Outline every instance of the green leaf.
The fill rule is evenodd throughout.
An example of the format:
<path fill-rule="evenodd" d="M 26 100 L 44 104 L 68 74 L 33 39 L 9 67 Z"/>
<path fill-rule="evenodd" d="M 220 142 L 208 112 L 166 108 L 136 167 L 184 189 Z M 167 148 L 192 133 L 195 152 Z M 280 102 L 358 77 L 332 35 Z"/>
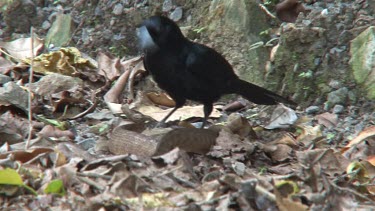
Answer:
<path fill-rule="evenodd" d="M 24 185 L 23 187 L 30 192 L 35 195 L 38 195 L 36 191 L 32 188 L 30 186 Z"/>
<path fill-rule="evenodd" d="M 47 194 L 51 194 L 52 192 L 52 194 L 65 195 L 66 191 L 65 193 L 65 188 L 64 188 L 62 180 L 58 179 L 59 180 L 55 180 L 51 181 L 45 189 L 44 192 Z"/>
<path fill-rule="evenodd" d="M 17 185 L 22 186 L 24 185 L 21 177 L 18 173 L 18 172 L 12 169 L 6 168 L 8 169 L 0 170 L 0 184 L 7 185 Z"/>
<path fill-rule="evenodd" d="M 12 169 L 6 168 L 8 169 L 0 170 L 0 186 L 3 185 L 13 185 L 22 187 L 26 189 L 32 193 L 32 194 L 37 195 L 36 191 L 32 188 L 24 184 L 21 177 L 18 173 L 18 172 Z"/>

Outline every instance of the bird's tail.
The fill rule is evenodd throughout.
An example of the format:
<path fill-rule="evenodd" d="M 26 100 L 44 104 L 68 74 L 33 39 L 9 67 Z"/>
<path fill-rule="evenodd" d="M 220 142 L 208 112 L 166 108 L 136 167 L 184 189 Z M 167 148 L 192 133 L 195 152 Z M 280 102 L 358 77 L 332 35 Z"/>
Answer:
<path fill-rule="evenodd" d="M 279 103 L 281 103 L 289 105 L 296 108 L 297 104 L 296 103 L 281 96 L 268 90 L 240 79 L 239 79 L 234 82 L 233 83 L 232 87 L 234 87 L 234 88 L 233 92 L 242 96 L 248 100 L 257 104 L 266 105 L 273 105 Z"/>

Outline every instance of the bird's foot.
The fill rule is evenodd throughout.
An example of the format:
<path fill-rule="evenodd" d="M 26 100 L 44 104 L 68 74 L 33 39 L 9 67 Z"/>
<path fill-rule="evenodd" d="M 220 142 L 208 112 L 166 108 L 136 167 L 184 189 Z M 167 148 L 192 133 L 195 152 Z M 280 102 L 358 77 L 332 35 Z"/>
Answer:
<path fill-rule="evenodd" d="M 158 122 L 155 126 L 155 128 L 165 128 L 169 126 L 164 122 Z"/>

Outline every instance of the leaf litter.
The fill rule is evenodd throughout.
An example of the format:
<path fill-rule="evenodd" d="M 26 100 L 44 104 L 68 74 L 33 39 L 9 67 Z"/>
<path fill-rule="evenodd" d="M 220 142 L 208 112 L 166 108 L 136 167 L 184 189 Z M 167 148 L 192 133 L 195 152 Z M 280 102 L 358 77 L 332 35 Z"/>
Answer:
<path fill-rule="evenodd" d="M 196 129 L 191 123 L 200 119 L 202 107 L 193 105 L 184 107 L 172 116 L 169 127 L 164 129 L 153 128 L 156 124 L 175 104 L 164 92 L 155 92 L 155 84 L 145 79 L 145 71 L 140 58 L 120 59 L 105 53 L 99 53 L 96 59 L 86 58 L 77 48 L 62 48 L 54 52 L 39 54 L 44 42 L 38 38 L 34 40 L 34 49 L 30 49 L 31 38 L 22 38 L 9 43 L 1 42 L 0 72 L 13 79 L 0 87 L 0 144 L 0 192 L 4 197 L 1 204 L 3 208 L 38 208 L 82 210 L 117 209 L 124 210 L 157 209 L 212 209 L 225 210 L 229 208 L 248 210 L 303 210 L 329 207 L 334 210 L 367 208 L 374 205 L 374 180 L 375 176 L 374 127 L 369 126 L 353 136 L 347 143 L 330 144 L 325 128 L 331 129 L 337 126 L 342 117 L 328 112 L 312 116 L 280 105 L 266 115 L 270 119 L 259 124 L 250 117 L 236 113 L 228 114 L 230 110 L 243 109 L 246 105 L 238 102 L 224 108 L 218 104 L 210 118 L 214 125 L 207 129 Z M 33 116 L 32 144 L 29 149 L 25 149 L 25 141 L 28 130 L 27 112 L 31 109 Z M 39 56 L 34 58 L 35 71 L 34 84 L 24 78 L 31 63 L 30 51 Z M 27 91 L 32 92 L 32 105 L 27 105 Z M 183 120 L 180 126 L 174 123 Z"/>

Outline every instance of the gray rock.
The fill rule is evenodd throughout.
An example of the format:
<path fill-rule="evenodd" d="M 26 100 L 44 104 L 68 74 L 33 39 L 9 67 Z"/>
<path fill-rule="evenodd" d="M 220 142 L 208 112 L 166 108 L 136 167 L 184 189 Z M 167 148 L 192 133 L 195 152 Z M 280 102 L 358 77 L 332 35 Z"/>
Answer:
<path fill-rule="evenodd" d="M 9 76 L 8 76 L 1 74 L 0 75 L 0 86 L 1 86 L 6 83 L 12 80 L 11 79 Z"/>
<path fill-rule="evenodd" d="M 177 22 L 178 21 L 182 18 L 183 12 L 182 7 L 177 7 L 170 15 L 170 17 L 172 20 Z"/>
<path fill-rule="evenodd" d="M 356 124 L 354 128 L 354 129 L 356 133 L 360 133 L 364 128 L 363 122 L 359 122 L 361 123 Z"/>
<path fill-rule="evenodd" d="M 122 4 L 119 3 L 115 5 L 112 12 L 114 15 L 121 15 L 123 11 L 124 8 Z"/>
<path fill-rule="evenodd" d="M 96 7 L 94 12 L 95 16 L 103 16 L 104 15 L 104 11 L 98 6 Z"/>
<path fill-rule="evenodd" d="M 335 105 L 333 109 L 333 113 L 335 114 L 339 114 L 343 112 L 344 108 L 344 106 L 340 105 Z"/>
<path fill-rule="evenodd" d="M 349 90 L 345 87 L 343 87 L 328 94 L 326 103 L 325 104 L 325 109 L 327 110 L 331 108 L 332 108 L 333 105 L 337 104 L 341 104 L 345 105 L 346 103 L 347 98 Z"/>
<path fill-rule="evenodd" d="M 28 108 L 28 93 L 18 85 L 16 83 L 12 82 L 8 82 L 2 87 L 0 87 L 0 102 L 4 105 L 8 104 L 11 105 L 15 106 L 21 109 L 26 112 L 27 112 Z"/>
<path fill-rule="evenodd" d="M 51 23 L 50 22 L 46 20 L 46 22 L 45 20 L 42 24 L 42 29 L 47 30 L 51 27 Z"/>
<path fill-rule="evenodd" d="M 83 149 L 88 150 L 91 148 L 95 147 L 96 141 L 96 139 L 94 138 L 86 138 L 88 139 L 83 139 L 85 140 L 81 141 L 78 143 Z"/>
<path fill-rule="evenodd" d="M 42 96 L 46 96 L 50 95 L 64 91 L 71 90 L 75 92 L 77 90 L 82 88 L 83 82 L 82 80 L 76 77 L 67 76 L 55 73 L 53 74 L 47 75 L 37 82 L 30 85 L 31 90 L 32 90 L 37 94 Z"/>
<path fill-rule="evenodd" d="M 122 0 L 121 2 L 126 6 L 130 6 L 131 2 L 130 0 Z"/>
<path fill-rule="evenodd" d="M 172 10 L 173 6 L 172 0 L 164 0 L 162 8 L 163 13 L 164 12 L 170 12 L 168 11 Z"/>
<path fill-rule="evenodd" d="M 314 114 L 318 112 L 319 112 L 320 108 L 321 107 L 315 106 L 309 106 L 309 107 L 305 109 L 305 112 L 308 114 Z"/>
<path fill-rule="evenodd" d="M 329 86 L 335 89 L 339 89 L 341 87 L 341 83 L 337 80 L 332 80 L 329 82 Z"/>
<path fill-rule="evenodd" d="M 352 40 L 350 48 L 350 52 L 352 56 L 350 62 L 352 68 L 353 74 L 357 84 L 358 84 L 362 87 L 366 97 L 369 99 L 375 99 L 375 26 L 369 27 L 354 39 Z"/>

